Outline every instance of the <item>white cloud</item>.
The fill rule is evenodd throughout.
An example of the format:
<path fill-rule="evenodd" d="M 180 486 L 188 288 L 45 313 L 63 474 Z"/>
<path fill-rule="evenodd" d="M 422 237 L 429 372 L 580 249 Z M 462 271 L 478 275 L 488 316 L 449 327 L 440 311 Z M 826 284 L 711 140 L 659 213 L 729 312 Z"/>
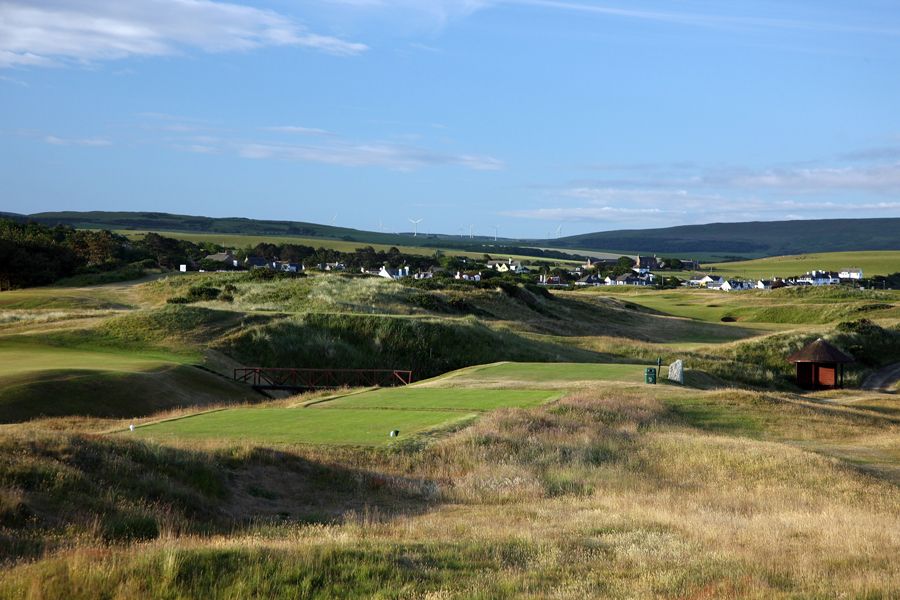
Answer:
<path fill-rule="evenodd" d="M 500 170 L 503 166 L 503 161 L 487 156 L 439 153 L 420 147 L 379 142 L 369 143 L 354 143 L 341 141 L 327 144 L 294 144 L 259 142 L 228 143 L 229 147 L 242 157 L 253 159 L 271 159 L 320 163 L 352 167 L 381 167 L 402 171 L 411 171 L 430 166 L 458 166 L 475 170 Z"/>
<path fill-rule="evenodd" d="M 286 125 L 282 126 L 277 126 L 263 127 L 262 130 L 267 131 L 302 135 L 319 136 L 329 136 L 334 135 L 332 132 L 319 128 L 290 125 Z"/>
<path fill-rule="evenodd" d="M 108 146 L 113 145 L 111 141 L 101 138 L 61 138 L 53 135 L 49 135 L 44 137 L 45 142 L 52 145 L 67 146 L 75 146 L 98 147 Z"/>
<path fill-rule="evenodd" d="M 155 56 L 175 54 L 185 49 L 194 48 L 209 52 L 244 51 L 265 46 L 293 46 L 310 48 L 336 55 L 353 55 L 367 50 L 366 45 L 312 32 L 277 12 L 231 3 L 201 0 L 4 0 L 0 5 L 0 67 L 39 66 L 73 62 L 83 63 L 124 58 L 130 56 Z"/>
<path fill-rule="evenodd" d="M 722 182 L 735 187 L 757 189 L 764 188 L 802 193 L 817 193 L 835 191 L 859 191 L 896 193 L 900 191 L 900 162 L 895 164 L 842 167 L 827 167 L 784 169 L 773 169 L 729 176 Z"/>

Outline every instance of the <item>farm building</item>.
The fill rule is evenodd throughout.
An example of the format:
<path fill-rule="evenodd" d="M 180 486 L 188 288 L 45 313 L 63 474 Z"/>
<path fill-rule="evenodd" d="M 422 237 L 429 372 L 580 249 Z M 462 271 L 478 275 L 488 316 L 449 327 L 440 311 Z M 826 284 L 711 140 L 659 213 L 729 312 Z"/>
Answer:
<path fill-rule="evenodd" d="M 796 364 L 797 382 L 801 388 L 816 390 L 843 387 L 844 364 L 853 362 L 853 358 L 844 353 L 823 339 L 820 338 L 808 344 L 788 358 L 789 362 Z"/>

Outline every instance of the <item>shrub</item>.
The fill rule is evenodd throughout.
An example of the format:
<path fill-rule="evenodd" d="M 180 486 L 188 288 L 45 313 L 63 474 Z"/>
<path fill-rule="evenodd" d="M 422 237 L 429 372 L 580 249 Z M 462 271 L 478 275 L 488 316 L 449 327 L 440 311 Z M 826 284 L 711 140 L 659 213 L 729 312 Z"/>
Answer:
<path fill-rule="evenodd" d="M 217 288 L 209 286 L 192 286 L 188 291 L 187 298 L 192 301 L 209 301 L 217 299 L 222 291 Z"/>

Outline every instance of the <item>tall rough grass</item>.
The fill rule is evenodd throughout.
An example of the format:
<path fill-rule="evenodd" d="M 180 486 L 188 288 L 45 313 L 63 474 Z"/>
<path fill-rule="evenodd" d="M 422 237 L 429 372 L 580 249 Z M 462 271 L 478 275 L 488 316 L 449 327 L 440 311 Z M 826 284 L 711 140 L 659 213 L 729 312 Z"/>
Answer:
<path fill-rule="evenodd" d="M 194 458 L 227 488 L 222 497 L 216 484 L 203 498 L 210 505 L 241 497 L 251 513 L 287 494 L 286 503 L 314 503 L 310 485 L 335 504 L 347 488 L 360 500 L 388 493 L 388 502 L 349 503 L 327 523 L 307 524 L 273 519 L 221 533 L 166 529 L 155 539 L 105 547 L 86 538 L 43 559 L 9 568 L 0 580 L 0 598 L 142 598 L 203 597 L 227 598 L 428 597 L 433 598 L 582 597 L 892 597 L 900 587 L 900 569 L 893 558 L 900 550 L 900 492 L 895 486 L 859 472 L 842 461 L 779 442 L 703 431 L 667 404 L 637 390 L 583 390 L 557 403 L 535 409 L 498 411 L 454 435 L 423 446 L 413 444 L 381 450 L 309 448 L 277 453 L 246 448 L 198 451 Z M 845 430 L 852 437 L 892 432 L 889 419 L 858 420 L 842 413 L 807 413 L 749 392 L 736 392 L 731 401 L 742 410 L 757 414 L 764 425 L 786 419 L 823 441 Z M 67 473 L 77 464 L 88 472 L 114 473 L 115 455 L 102 453 L 109 466 L 73 460 L 47 442 L 15 458 L 18 473 L 43 473 L 49 457 Z M 186 477 L 164 467 L 167 460 L 189 459 L 187 454 L 149 448 L 130 450 L 157 477 Z M 300 479 L 307 492 L 280 484 L 297 460 L 308 466 Z M 40 478 L 47 492 L 63 496 L 69 488 L 49 483 L 78 479 L 54 474 Z M 5 506 L 31 502 L 31 488 L 20 487 L 2 497 Z M 261 467 L 253 479 L 227 474 L 250 460 Z M 711 404 L 730 395 L 717 391 L 706 398 Z M 772 436 L 791 434 L 788 430 L 772 429 Z M 245 492 L 250 481 L 263 491 Z"/>

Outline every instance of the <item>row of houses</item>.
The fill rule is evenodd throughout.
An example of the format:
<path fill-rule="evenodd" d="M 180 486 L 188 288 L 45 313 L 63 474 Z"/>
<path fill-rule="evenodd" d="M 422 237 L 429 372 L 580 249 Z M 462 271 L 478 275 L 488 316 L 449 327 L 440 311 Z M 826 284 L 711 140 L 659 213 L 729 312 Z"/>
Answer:
<path fill-rule="evenodd" d="M 656 280 L 655 276 L 651 273 L 641 273 L 635 271 L 620 275 L 615 277 L 609 276 L 603 277 L 597 274 L 590 274 L 583 277 L 575 282 L 575 286 L 600 286 L 621 285 L 644 286 L 654 285 Z"/>
<path fill-rule="evenodd" d="M 761 279 L 753 281 L 747 281 L 739 279 L 727 279 L 719 276 L 707 275 L 700 277 L 693 277 L 683 284 L 690 287 L 703 287 L 709 289 L 725 291 L 756 289 L 766 290 L 789 286 L 823 286 L 859 282 L 863 277 L 863 269 L 845 269 L 837 272 L 813 270 L 803 275 L 785 278 Z"/>

